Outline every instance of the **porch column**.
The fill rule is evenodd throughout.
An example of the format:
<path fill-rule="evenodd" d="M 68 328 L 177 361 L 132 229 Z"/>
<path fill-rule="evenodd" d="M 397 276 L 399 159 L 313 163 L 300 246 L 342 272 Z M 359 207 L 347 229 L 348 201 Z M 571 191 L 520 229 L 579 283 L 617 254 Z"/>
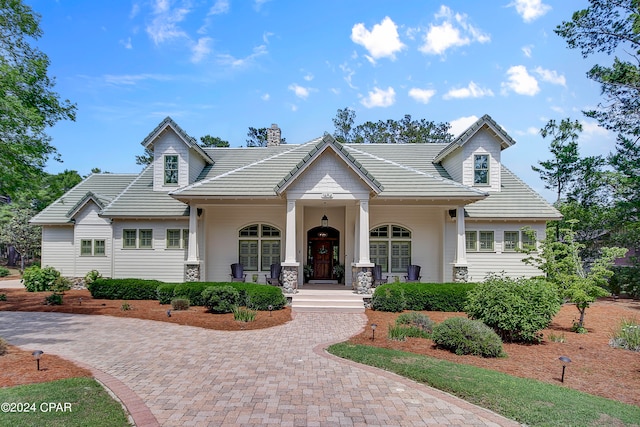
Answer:
<path fill-rule="evenodd" d="M 191 204 L 189 211 L 190 211 L 189 220 L 189 229 L 187 255 L 187 260 L 185 263 L 185 281 L 192 282 L 200 281 L 201 271 L 201 263 L 198 256 L 197 233 L 197 226 L 198 228 L 197 218 L 198 208 Z"/>
<path fill-rule="evenodd" d="M 468 277 L 468 270 L 466 252 L 466 244 L 464 210 L 464 206 L 458 206 L 456 213 L 456 228 L 457 232 L 456 247 L 456 258 L 454 264 L 453 278 L 455 282 L 466 282 Z"/>
<path fill-rule="evenodd" d="M 359 205 L 358 247 L 358 264 L 371 264 L 370 259 L 369 236 L 369 200 L 360 200 Z"/>
<path fill-rule="evenodd" d="M 297 293 L 299 262 L 296 261 L 296 200 L 287 200 L 286 225 L 285 256 L 285 261 L 281 264 L 283 268 L 283 293 Z"/>

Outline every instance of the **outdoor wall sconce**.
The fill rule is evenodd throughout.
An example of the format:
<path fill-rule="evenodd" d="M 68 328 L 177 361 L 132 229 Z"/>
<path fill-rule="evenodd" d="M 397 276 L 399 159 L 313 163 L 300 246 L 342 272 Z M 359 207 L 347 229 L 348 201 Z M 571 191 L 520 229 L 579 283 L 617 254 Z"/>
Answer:
<path fill-rule="evenodd" d="M 37 367 L 38 372 L 40 369 L 40 359 L 42 356 L 42 355 L 44 352 L 40 350 L 36 350 L 31 353 L 36 361 Z"/>
<path fill-rule="evenodd" d="M 268 305 L 269 315 L 271 318 L 272 314 L 273 307 L 272 305 Z"/>
<path fill-rule="evenodd" d="M 561 361 L 562 365 L 562 371 L 561 382 L 564 382 L 565 370 L 566 366 L 567 366 L 571 363 L 571 359 L 569 357 L 565 356 L 562 356 L 558 358 Z"/>
<path fill-rule="evenodd" d="M 376 323 L 372 323 L 371 325 L 372 333 L 372 340 L 375 340 L 375 331 L 377 327 L 377 324 Z"/>
<path fill-rule="evenodd" d="M 325 213 L 322 218 L 321 221 L 321 226 L 324 228 L 328 227 L 328 218 Z"/>

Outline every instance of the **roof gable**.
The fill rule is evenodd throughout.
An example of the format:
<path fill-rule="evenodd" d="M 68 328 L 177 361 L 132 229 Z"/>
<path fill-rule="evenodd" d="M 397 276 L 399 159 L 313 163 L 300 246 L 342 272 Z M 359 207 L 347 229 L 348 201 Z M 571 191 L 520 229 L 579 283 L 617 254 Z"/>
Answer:
<path fill-rule="evenodd" d="M 472 139 L 481 129 L 485 128 L 489 130 L 495 138 L 500 141 L 501 151 L 515 144 L 517 142 L 507 134 L 502 127 L 497 124 L 489 115 L 485 114 L 473 124 L 464 132 L 456 138 L 439 153 L 436 156 L 433 161 L 435 163 L 439 163 L 450 154 L 460 148 Z"/>
<path fill-rule="evenodd" d="M 168 128 L 174 131 L 179 136 L 186 146 L 195 151 L 203 158 L 206 163 L 210 164 L 214 163 L 213 159 L 197 144 L 197 140 L 193 137 L 187 134 L 171 117 L 167 116 L 156 128 L 147 135 L 141 143 L 145 148 L 149 148 L 162 133 Z"/>
<path fill-rule="evenodd" d="M 102 210 L 110 200 L 110 199 L 103 197 L 101 198 L 89 190 L 66 214 L 67 217 L 72 218 L 90 202 L 92 202 L 98 206 Z"/>

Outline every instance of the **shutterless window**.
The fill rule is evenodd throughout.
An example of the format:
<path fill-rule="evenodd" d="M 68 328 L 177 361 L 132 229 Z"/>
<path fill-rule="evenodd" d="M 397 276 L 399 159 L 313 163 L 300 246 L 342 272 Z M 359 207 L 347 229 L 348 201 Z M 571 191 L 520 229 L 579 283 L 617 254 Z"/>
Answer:
<path fill-rule="evenodd" d="M 247 271 L 269 271 L 271 264 L 280 263 L 281 257 L 281 231 L 276 227 L 266 224 L 252 224 L 240 230 L 238 234 L 239 238 L 239 261 Z"/>
<path fill-rule="evenodd" d="M 181 230 L 179 229 L 168 229 L 167 232 L 167 248 L 174 249 L 180 249 L 181 237 Z"/>
<path fill-rule="evenodd" d="M 504 234 L 504 241 L 503 243 L 504 247 L 504 251 L 515 251 L 519 246 L 518 247 L 519 239 L 519 232 L 517 231 L 505 231 Z"/>
<path fill-rule="evenodd" d="M 136 248 L 137 233 L 137 229 L 124 229 L 123 232 L 123 247 L 126 248 Z"/>
<path fill-rule="evenodd" d="M 485 154 L 481 155 L 474 155 L 474 184 L 485 185 L 489 184 L 489 155 Z"/>
<path fill-rule="evenodd" d="M 105 240 L 94 240 L 94 256 L 102 256 L 106 255 L 106 244 Z"/>
<path fill-rule="evenodd" d="M 178 184 L 178 155 L 168 155 L 164 157 L 164 184 Z"/>
<path fill-rule="evenodd" d="M 380 265 L 383 272 L 406 272 L 407 267 L 411 261 L 411 231 L 402 226 L 392 225 L 381 225 L 370 230 L 370 260 L 377 265 Z"/>
<path fill-rule="evenodd" d="M 92 254 L 92 240 L 81 240 L 80 255 L 83 256 L 91 256 Z"/>
<path fill-rule="evenodd" d="M 494 231 L 479 231 L 479 239 L 480 251 L 494 251 Z"/>
<path fill-rule="evenodd" d="M 189 235 L 189 231 L 188 229 L 184 229 L 182 230 L 183 248 L 188 248 Z"/>
<path fill-rule="evenodd" d="M 143 229 L 139 230 L 139 247 L 142 248 L 152 248 L 152 236 L 153 234 L 151 229 Z"/>
<path fill-rule="evenodd" d="M 244 270 L 253 271 L 258 271 L 258 240 L 239 240 L 239 262 L 244 266 Z"/>
<path fill-rule="evenodd" d="M 408 266 L 411 262 L 411 242 L 406 241 L 402 242 L 395 241 L 391 243 L 391 272 L 406 272 Z"/>
<path fill-rule="evenodd" d="M 537 238 L 536 233 L 533 229 L 529 232 L 522 231 L 522 245 L 523 249 L 528 250 L 535 250 L 536 248 L 536 242 Z"/>
<path fill-rule="evenodd" d="M 466 250 L 469 251 L 476 251 L 478 250 L 477 243 L 477 232 L 475 231 L 466 231 L 465 234 L 466 246 Z"/>

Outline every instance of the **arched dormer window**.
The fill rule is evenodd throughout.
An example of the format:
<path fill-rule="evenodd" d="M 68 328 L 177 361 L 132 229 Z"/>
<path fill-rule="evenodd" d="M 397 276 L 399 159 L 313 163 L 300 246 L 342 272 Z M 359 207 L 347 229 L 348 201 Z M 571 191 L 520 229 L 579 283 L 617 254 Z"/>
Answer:
<path fill-rule="evenodd" d="M 382 266 L 382 272 L 402 273 L 406 272 L 408 267 L 411 263 L 411 240 L 412 232 L 406 228 L 398 225 L 389 224 L 376 227 L 370 230 L 370 258 L 371 262 Z"/>
<path fill-rule="evenodd" d="M 241 229 L 238 234 L 239 238 L 239 262 L 244 266 L 244 270 L 249 271 L 269 271 L 271 263 L 280 263 L 281 243 L 281 233 L 279 229 L 267 224 L 252 224 Z"/>

